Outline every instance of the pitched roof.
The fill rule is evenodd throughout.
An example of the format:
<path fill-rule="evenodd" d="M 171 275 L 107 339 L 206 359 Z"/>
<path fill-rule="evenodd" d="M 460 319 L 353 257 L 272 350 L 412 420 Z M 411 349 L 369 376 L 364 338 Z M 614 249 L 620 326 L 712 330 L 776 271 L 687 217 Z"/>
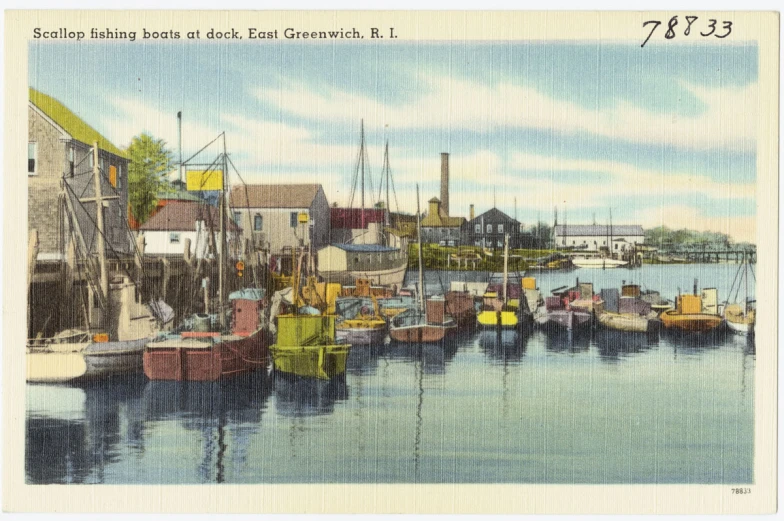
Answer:
<path fill-rule="evenodd" d="M 489 220 L 493 222 L 502 221 L 515 223 L 519 226 L 520 222 L 509 216 L 503 212 L 494 207 L 475 217 L 473 220 L 469 221 L 472 224 L 480 223 L 484 219 Z"/>
<path fill-rule="evenodd" d="M 126 153 L 114 145 L 97 131 L 90 126 L 64 105 L 57 100 L 30 87 L 29 92 L 29 100 L 34 105 L 58 125 L 75 139 L 90 146 L 97 140 L 99 149 L 101 149 L 123 158 L 127 158 Z"/>
<path fill-rule="evenodd" d="M 309 208 L 321 188 L 320 184 L 250 184 L 231 187 L 231 204 L 233 208 Z"/>
<path fill-rule="evenodd" d="M 428 227 L 450 227 L 454 228 L 461 227 L 466 218 L 462 217 L 448 217 L 438 214 L 428 214 L 421 222 L 421 226 Z"/>
<path fill-rule="evenodd" d="M 606 236 L 615 235 L 638 236 L 644 236 L 642 225 L 555 225 L 555 233 L 559 236 Z"/>
<path fill-rule="evenodd" d="M 197 221 L 204 221 L 208 227 L 211 223 L 217 229 L 219 225 L 219 210 L 215 207 L 207 204 L 188 201 L 172 201 L 165 205 L 161 209 L 139 228 L 142 231 L 195 231 Z M 238 232 L 240 228 L 232 221 L 228 220 L 228 231 Z"/>

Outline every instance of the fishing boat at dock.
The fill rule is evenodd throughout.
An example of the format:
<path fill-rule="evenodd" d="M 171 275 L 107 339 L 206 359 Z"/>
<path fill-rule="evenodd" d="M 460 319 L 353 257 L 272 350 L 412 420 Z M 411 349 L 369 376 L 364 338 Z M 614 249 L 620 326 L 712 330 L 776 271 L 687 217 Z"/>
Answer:
<path fill-rule="evenodd" d="M 425 291 L 423 271 L 423 259 L 421 237 L 421 226 L 417 220 L 418 252 L 418 289 L 417 308 L 400 313 L 391 320 L 389 331 L 390 338 L 395 341 L 402 342 L 432 343 L 441 341 L 448 335 L 457 330 L 457 322 L 446 311 L 447 300 L 441 297 L 425 299 Z M 419 189 L 417 185 L 417 214 L 419 214 Z"/>
<path fill-rule="evenodd" d="M 602 309 L 601 299 L 593 294 L 593 286 L 589 283 L 578 283 L 573 287 L 562 287 L 551 290 L 553 296 L 545 298 L 548 319 L 547 323 L 568 330 L 582 329 L 591 325 L 592 318 L 596 312 Z"/>
<path fill-rule="evenodd" d="M 666 329 L 687 332 L 706 332 L 716 330 L 723 322 L 723 318 L 718 312 L 718 291 L 714 288 L 706 288 L 698 295 L 695 281 L 694 293 L 680 295 L 676 297 L 675 309 L 666 311 L 661 314 L 662 323 Z"/>
<path fill-rule="evenodd" d="M 358 210 L 358 224 L 361 234 L 342 243 L 333 243 L 317 251 L 319 274 L 329 281 L 349 285 L 356 279 L 367 279 L 377 285 L 393 287 L 397 290 L 402 287 L 408 264 L 408 249 L 405 239 L 399 247 L 390 246 L 389 234 L 381 231 L 381 223 L 371 221 L 366 214 L 370 211 L 365 202 L 365 187 L 366 167 L 368 162 L 365 144 L 364 125 L 362 121 L 360 132 L 360 147 L 349 206 L 352 206 L 355 192 L 359 191 L 361 198 L 360 209 L 349 208 L 349 210 Z M 387 143 L 385 147 L 384 167 L 387 183 L 387 198 L 384 212 L 387 216 L 390 208 L 389 189 L 391 178 Z M 357 187 L 357 182 L 361 182 L 361 186 Z"/>
<path fill-rule="evenodd" d="M 387 325 L 386 320 L 380 315 L 377 303 L 373 297 L 356 296 L 338 298 L 335 302 L 336 326 L 336 340 L 346 342 L 354 346 L 361 345 L 376 345 L 381 343 L 386 335 Z"/>
<path fill-rule="evenodd" d="M 263 289 L 243 289 L 228 295 L 231 306 L 231 326 L 229 332 L 222 332 L 214 317 L 207 314 L 194 315 L 192 330 L 166 335 L 147 344 L 144 350 L 144 373 L 150 380 L 201 381 L 215 381 L 223 378 L 267 368 L 270 360 L 269 347 L 272 338 L 266 323 Z"/>
<path fill-rule="evenodd" d="M 750 296 L 749 286 L 751 277 L 752 290 L 755 282 L 753 270 L 750 263 L 744 261 L 739 268 L 732 286 L 728 295 L 732 296 L 734 291 L 734 301 L 725 303 L 723 314 L 727 325 L 733 332 L 742 335 L 753 335 L 756 315 L 755 303 L 755 299 Z M 738 300 L 741 292 L 741 287 L 744 288 L 742 299 Z"/>
<path fill-rule="evenodd" d="M 480 327 L 487 328 L 516 328 L 520 323 L 520 313 L 522 288 L 517 284 L 510 284 L 508 278 L 508 256 L 509 234 L 506 234 L 504 244 L 504 265 L 503 278 L 500 285 L 490 282 L 482 298 L 482 306 L 477 315 L 477 322 Z"/>
<path fill-rule="evenodd" d="M 118 197 L 102 195 L 102 185 L 109 184 L 99 169 L 99 144 L 95 141 L 92 148 L 94 197 L 82 199 L 76 195 L 65 181 L 61 182 L 62 193 L 61 202 L 67 236 L 60 236 L 63 251 L 69 243 L 69 258 L 79 257 L 85 261 L 87 284 L 85 299 L 77 298 L 83 305 L 84 327 L 67 328 L 48 338 L 37 337 L 28 340 L 26 348 L 27 382 L 63 382 L 137 372 L 142 368 L 142 353 L 145 345 L 171 317 L 155 316 L 153 308 L 138 302 L 137 283 L 125 276 L 110 280 L 107 262 L 104 211 L 87 212 L 95 215 L 95 246 L 97 259 L 93 258 L 80 228 L 74 205 L 78 202 L 87 213 L 84 203 L 93 203 L 95 208 L 103 208 L 104 200 Z M 34 266 L 36 245 L 34 240 L 28 254 L 30 265 Z M 28 285 L 32 275 L 30 270 Z M 165 306 L 161 302 L 160 311 Z"/>
<path fill-rule="evenodd" d="M 329 379 L 345 373 L 347 360 L 351 345 L 336 339 L 336 321 L 338 316 L 332 312 L 334 307 L 334 299 L 340 291 L 336 283 L 317 283 L 314 276 L 309 276 L 303 288 L 301 284 L 303 264 L 305 255 L 303 251 L 291 277 L 291 287 L 276 292 L 271 305 L 270 318 L 277 335 L 276 341 L 270 348 L 272 354 L 274 367 L 277 371 L 308 378 Z"/>
<path fill-rule="evenodd" d="M 580 257 L 573 257 L 570 262 L 577 268 L 608 269 L 615 268 L 627 265 L 628 261 L 617 260 L 612 258 L 597 256 L 593 257 L 585 256 Z"/>
<path fill-rule="evenodd" d="M 652 307 L 650 303 L 642 299 L 642 293 L 639 285 L 630 284 L 622 286 L 620 294 L 616 288 L 602 289 L 600 295 L 603 302 L 603 309 L 597 315 L 598 323 L 606 328 L 619 331 L 638 332 L 649 332 L 656 331 L 661 323 L 658 317 L 658 313 Z"/>

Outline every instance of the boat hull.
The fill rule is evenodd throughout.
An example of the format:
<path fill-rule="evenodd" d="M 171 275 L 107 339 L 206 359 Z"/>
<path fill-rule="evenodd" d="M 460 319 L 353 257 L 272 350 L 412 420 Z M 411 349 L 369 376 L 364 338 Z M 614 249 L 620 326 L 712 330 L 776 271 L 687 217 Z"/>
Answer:
<path fill-rule="evenodd" d="M 335 330 L 335 338 L 338 343 L 347 343 L 353 345 L 377 345 L 382 343 L 385 336 L 386 331 L 384 327 L 365 328 L 342 328 L 338 325 Z"/>
<path fill-rule="evenodd" d="M 627 265 L 628 261 L 621 261 L 613 259 L 572 259 L 571 261 L 574 266 L 580 268 L 607 269 L 619 267 Z"/>
<path fill-rule="evenodd" d="M 647 332 L 655 330 L 659 322 L 639 315 L 620 313 L 604 312 L 597 315 L 598 321 L 603 327 L 617 331 L 636 332 Z"/>
<path fill-rule="evenodd" d="M 703 313 L 697 313 L 681 314 L 674 311 L 667 311 L 661 314 L 661 321 L 665 328 L 675 330 L 690 332 L 705 332 L 717 329 L 723 321 L 721 316 Z"/>
<path fill-rule="evenodd" d="M 458 326 L 454 323 L 446 325 L 430 324 L 420 324 L 390 328 L 390 338 L 394 341 L 398 342 L 419 343 L 434 343 L 439 342 L 456 331 Z"/>
<path fill-rule="evenodd" d="M 269 334 L 264 328 L 244 337 L 235 336 L 221 337 L 214 341 L 210 338 L 198 339 L 185 338 L 149 343 L 144 352 L 143 362 L 145 375 L 151 380 L 198 381 L 212 381 L 268 367 L 269 361 Z"/>
<path fill-rule="evenodd" d="M 406 272 L 408 263 L 407 259 L 402 259 L 399 264 L 388 269 L 373 271 L 365 270 L 339 271 L 319 270 L 319 274 L 327 280 L 331 282 L 338 282 L 344 285 L 349 285 L 354 283 L 358 279 L 367 279 L 374 285 L 390 286 L 394 285 L 398 288 L 402 288 Z"/>
<path fill-rule="evenodd" d="M 746 314 L 738 304 L 731 304 L 726 307 L 724 311 L 724 315 L 727 326 L 734 332 L 738 334 L 747 335 L 753 332 L 755 320 L 755 310 L 751 310 Z"/>
<path fill-rule="evenodd" d="M 131 341 L 77 343 L 71 344 L 56 344 L 48 348 L 27 348 L 27 382 L 56 383 L 138 372 L 142 367 L 142 355 L 145 345 L 150 339 L 145 338 Z"/>
<path fill-rule="evenodd" d="M 557 327 L 569 330 L 586 327 L 590 325 L 592 314 L 586 311 L 572 309 L 570 310 L 552 310 L 548 312 L 548 325 L 552 324 Z"/>
<path fill-rule="evenodd" d="M 348 355 L 351 346 L 347 344 L 336 344 L 305 346 L 280 346 L 276 344 L 271 347 L 275 370 L 280 372 L 309 378 L 330 379 L 341 374 L 345 373 Z"/>

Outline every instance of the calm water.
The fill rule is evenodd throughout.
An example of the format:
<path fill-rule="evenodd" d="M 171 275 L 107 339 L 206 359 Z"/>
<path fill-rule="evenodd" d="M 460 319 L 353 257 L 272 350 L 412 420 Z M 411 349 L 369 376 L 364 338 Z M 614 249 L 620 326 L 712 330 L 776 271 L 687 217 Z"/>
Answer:
<path fill-rule="evenodd" d="M 391 345 L 352 349 L 345 377 L 326 382 L 258 373 L 219 384 L 147 382 L 143 375 L 76 386 L 27 385 L 26 475 L 29 483 L 386 483 L 409 482 L 440 483 L 752 483 L 755 351 L 745 338 L 729 334 L 683 337 L 635 335 L 597 331 L 571 339 L 538 331 L 523 335 L 471 332 L 462 335 L 447 346 Z M 738 267 L 733 265 L 646 266 L 637 270 L 584 270 L 538 277 L 543 291 L 579 280 L 594 282 L 594 288 L 619 287 L 622 280 L 639 283 L 672 299 L 679 287 L 690 292 L 695 277 L 725 298 Z M 457 277 L 484 278 L 484 274 L 427 273 L 426 284 L 431 291 Z"/>

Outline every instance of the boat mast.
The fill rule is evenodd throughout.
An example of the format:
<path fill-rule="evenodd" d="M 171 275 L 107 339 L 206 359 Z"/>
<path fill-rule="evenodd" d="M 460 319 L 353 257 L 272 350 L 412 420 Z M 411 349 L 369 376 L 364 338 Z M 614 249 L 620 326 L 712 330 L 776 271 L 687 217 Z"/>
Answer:
<path fill-rule="evenodd" d="M 103 206 L 103 200 L 101 188 L 101 174 L 99 166 L 99 160 L 98 143 L 96 140 L 93 144 L 93 171 L 96 209 L 96 217 L 97 249 L 100 271 L 100 291 L 105 304 L 104 317 L 104 324 L 109 316 L 110 301 L 109 296 L 109 276 L 106 261 L 105 238 L 105 230 Z"/>
<path fill-rule="evenodd" d="M 505 305 L 507 302 L 507 295 L 508 273 L 508 253 L 509 239 L 509 235 L 510 234 L 506 233 L 504 239 L 504 262 L 503 285 L 503 301 Z"/>
<path fill-rule="evenodd" d="M 361 123 L 360 157 L 361 181 L 361 227 L 364 231 L 365 225 L 365 155 L 365 148 L 364 125 L 364 121 L 362 118 Z"/>
<path fill-rule="evenodd" d="M 390 171 L 388 152 L 388 138 L 385 144 L 384 161 L 384 167 L 386 170 L 386 212 L 387 214 L 386 225 L 390 227 L 391 221 L 391 216 L 390 214 L 391 210 L 389 193 Z"/>
<path fill-rule="evenodd" d="M 222 174 L 222 187 L 220 197 L 220 206 L 219 210 L 220 214 L 220 238 L 219 261 L 219 287 L 218 291 L 219 295 L 219 323 L 222 330 L 225 326 L 225 314 L 223 309 L 225 301 L 225 288 L 227 248 L 225 215 L 226 209 L 226 202 L 225 187 L 227 163 L 225 131 L 223 133 L 223 162 L 221 176 Z"/>
<path fill-rule="evenodd" d="M 417 195 L 417 226 L 418 248 L 418 263 L 419 271 L 418 275 L 419 293 L 419 305 L 421 314 L 425 312 L 424 282 L 423 272 L 422 270 L 423 260 L 422 247 L 420 218 L 419 189 L 418 183 L 416 191 Z"/>

